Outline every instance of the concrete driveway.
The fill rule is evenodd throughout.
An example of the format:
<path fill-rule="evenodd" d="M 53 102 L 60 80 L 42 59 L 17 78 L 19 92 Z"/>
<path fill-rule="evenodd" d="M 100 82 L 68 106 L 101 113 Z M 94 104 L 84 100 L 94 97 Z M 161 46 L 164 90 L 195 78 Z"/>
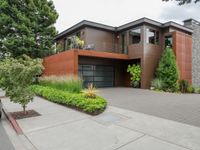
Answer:
<path fill-rule="evenodd" d="M 200 127 L 200 95 L 196 94 L 176 94 L 168 93 L 156 92 L 148 90 L 139 89 L 127 88 L 104 88 L 100 89 L 100 95 L 107 99 L 110 105 L 112 106 L 116 106 L 122 108 L 128 109 L 133 111 L 142 113 L 159 117 L 188 124 Z"/>

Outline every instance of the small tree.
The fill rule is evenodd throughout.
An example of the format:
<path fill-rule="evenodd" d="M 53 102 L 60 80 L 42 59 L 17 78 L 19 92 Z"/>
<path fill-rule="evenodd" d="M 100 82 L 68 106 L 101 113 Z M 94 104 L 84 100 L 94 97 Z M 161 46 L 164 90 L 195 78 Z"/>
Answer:
<path fill-rule="evenodd" d="M 178 84 L 179 75 L 178 68 L 176 63 L 176 59 L 173 50 L 169 48 L 166 48 L 163 54 L 158 67 L 156 71 L 156 77 L 161 80 L 162 80 L 163 84 L 163 90 L 168 91 L 173 91 L 171 92 L 177 91 L 179 87 Z"/>
<path fill-rule="evenodd" d="M 30 88 L 31 83 L 32 84 L 34 77 L 41 74 L 42 72 L 42 67 L 43 69 L 42 63 L 40 59 L 32 59 L 29 57 L 25 55 L 24 54 L 21 58 L 17 59 L 11 58 L 7 58 L 0 62 L 0 86 L 5 90 L 6 94 L 6 96 L 10 97 L 10 99 L 12 102 L 21 104 L 23 108 L 24 113 L 26 114 L 26 107 L 29 102 L 33 100 L 33 94 Z"/>
<path fill-rule="evenodd" d="M 131 65 L 128 65 L 127 72 L 129 72 L 131 76 L 131 83 L 133 87 L 139 87 L 140 82 L 141 78 L 141 69 L 140 65 L 136 65 L 134 63 L 131 67 Z"/>

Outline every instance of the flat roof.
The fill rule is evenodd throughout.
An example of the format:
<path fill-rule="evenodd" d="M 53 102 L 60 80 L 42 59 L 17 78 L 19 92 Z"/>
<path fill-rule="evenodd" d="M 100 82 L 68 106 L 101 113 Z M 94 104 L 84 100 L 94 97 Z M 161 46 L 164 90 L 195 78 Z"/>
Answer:
<path fill-rule="evenodd" d="M 135 26 L 146 23 L 162 28 L 171 27 L 175 27 L 179 29 L 183 30 L 190 33 L 193 33 L 193 30 L 180 24 L 176 23 L 172 21 L 167 22 L 165 23 L 161 23 L 157 21 L 147 18 L 144 17 L 144 18 L 139 19 L 123 25 L 119 26 L 120 27 L 115 27 L 103 24 L 90 21 L 86 20 L 84 20 L 78 23 L 64 31 L 58 34 L 55 38 L 55 40 L 60 38 L 80 28 L 85 27 L 92 27 L 101 29 L 113 32 L 121 32 L 119 31 L 124 30 L 133 26 Z"/>

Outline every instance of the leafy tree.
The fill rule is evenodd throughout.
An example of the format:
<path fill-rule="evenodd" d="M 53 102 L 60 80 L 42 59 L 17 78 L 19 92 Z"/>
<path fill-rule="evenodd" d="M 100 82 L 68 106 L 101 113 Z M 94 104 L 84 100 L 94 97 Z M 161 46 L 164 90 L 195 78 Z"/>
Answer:
<path fill-rule="evenodd" d="M 131 76 L 131 83 L 133 86 L 134 87 L 139 87 L 140 82 L 141 78 L 141 69 L 140 65 L 136 65 L 135 64 L 131 65 L 128 65 L 127 72 L 129 72 Z"/>
<path fill-rule="evenodd" d="M 174 0 L 177 1 L 179 5 L 190 4 L 188 3 L 194 2 L 195 3 L 200 2 L 200 0 Z M 161 1 L 166 1 L 167 2 L 171 0 L 163 0 Z"/>
<path fill-rule="evenodd" d="M 29 102 L 33 100 L 33 94 L 30 88 L 31 83 L 32 84 L 34 77 L 41 74 L 43 69 L 42 62 L 40 59 L 32 59 L 29 57 L 25 55 L 18 59 L 11 58 L 7 58 L 0 62 L 0 87 L 3 88 L 6 92 L 6 96 L 10 97 L 10 99 L 12 102 L 21 104 L 25 114 L 26 112 L 26 107 Z"/>
<path fill-rule="evenodd" d="M 179 75 L 178 68 L 176 63 L 176 59 L 173 50 L 169 48 L 166 48 L 163 54 L 159 63 L 159 65 L 156 71 L 156 77 L 162 81 L 163 83 L 163 90 L 167 91 L 171 91 L 173 92 L 177 91 L 179 87 L 178 84 Z"/>
<path fill-rule="evenodd" d="M 52 0 L 1 0 L 0 5 L 0 53 L 1 57 L 5 57 L 7 55 L 15 57 L 25 54 L 32 58 L 43 57 L 50 54 L 54 52 L 54 44 L 53 39 L 57 33 L 55 27 L 53 26 L 57 19 L 58 15 L 53 4 Z"/>

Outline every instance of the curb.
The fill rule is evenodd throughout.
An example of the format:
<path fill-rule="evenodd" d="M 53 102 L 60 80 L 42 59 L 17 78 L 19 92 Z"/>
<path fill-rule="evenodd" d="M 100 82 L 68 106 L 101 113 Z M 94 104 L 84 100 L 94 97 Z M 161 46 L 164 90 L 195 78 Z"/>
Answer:
<path fill-rule="evenodd" d="M 3 108 L 3 111 L 7 119 L 8 119 L 16 133 L 19 135 L 23 134 L 23 132 L 16 120 Z"/>

